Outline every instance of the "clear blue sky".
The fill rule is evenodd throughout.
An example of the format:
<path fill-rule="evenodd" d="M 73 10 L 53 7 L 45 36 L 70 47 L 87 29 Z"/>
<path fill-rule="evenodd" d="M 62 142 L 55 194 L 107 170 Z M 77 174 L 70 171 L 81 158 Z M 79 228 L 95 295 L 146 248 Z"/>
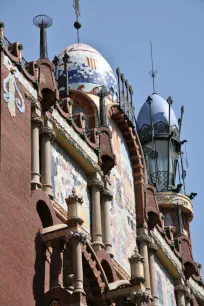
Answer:
<path fill-rule="evenodd" d="M 152 83 L 148 73 L 151 68 L 149 42 L 151 38 L 153 44 L 155 67 L 158 72 L 156 80 L 156 92 L 165 98 L 171 95 L 174 101 L 173 107 L 177 115 L 180 116 L 180 107 L 184 104 L 185 110 L 182 135 L 182 139 L 187 139 L 188 156 L 189 166 L 186 183 L 188 193 L 197 191 L 198 195 L 194 201 L 194 219 L 191 226 L 192 231 L 194 259 L 202 264 L 204 269 L 204 245 L 203 240 L 204 224 L 203 220 L 204 212 L 204 204 L 202 200 L 204 166 L 203 161 L 204 141 L 203 130 L 204 102 L 202 89 L 203 85 L 204 61 L 204 0 L 173 0 L 169 1 L 159 0 L 81 0 L 81 21 L 83 26 L 81 30 L 81 42 L 91 45 L 104 55 L 114 70 L 119 66 L 133 86 L 135 94 L 134 99 L 137 114 L 142 104 L 152 92 Z M 10 1 L 0 0 L 0 18 L 5 24 L 5 34 L 10 41 L 20 41 L 24 47 L 24 56 L 28 61 L 37 59 L 39 54 L 39 30 L 32 25 L 32 20 L 35 15 L 46 14 L 53 18 L 53 25 L 48 31 L 49 56 L 51 60 L 66 46 L 76 42 L 76 34 L 73 25 L 75 17 L 72 7 L 72 0 L 40 0 L 30 1 L 26 0 Z"/>

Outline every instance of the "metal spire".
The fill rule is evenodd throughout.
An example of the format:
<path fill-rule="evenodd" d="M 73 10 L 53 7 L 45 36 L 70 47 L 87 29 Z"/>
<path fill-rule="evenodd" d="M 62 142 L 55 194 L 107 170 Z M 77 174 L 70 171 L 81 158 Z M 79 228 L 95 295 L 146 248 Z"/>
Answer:
<path fill-rule="evenodd" d="M 152 46 L 152 42 L 150 41 L 151 58 L 151 61 L 152 69 L 149 73 L 152 78 L 153 82 L 153 93 L 155 93 L 155 80 L 157 72 L 154 68 L 153 55 Z"/>
<path fill-rule="evenodd" d="M 40 28 L 40 59 L 47 59 L 48 57 L 47 41 L 46 28 L 47 28 L 51 26 L 53 22 L 51 18 L 49 16 L 45 15 L 38 15 L 33 19 L 33 23 L 36 27 Z"/>
<path fill-rule="evenodd" d="M 78 20 L 78 19 L 80 15 L 80 0 L 73 0 L 73 7 L 75 11 L 76 16 L 76 20 L 74 24 L 74 26 L 77 30 L 77 37 L 78 43 L 80 42 L 79 31 L 80 27 L 81 29 L 81 24 Z"/>

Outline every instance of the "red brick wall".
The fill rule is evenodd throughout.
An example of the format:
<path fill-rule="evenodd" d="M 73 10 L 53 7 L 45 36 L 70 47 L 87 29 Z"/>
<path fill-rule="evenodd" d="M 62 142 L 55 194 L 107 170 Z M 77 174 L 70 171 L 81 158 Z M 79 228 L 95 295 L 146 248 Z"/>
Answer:
<path fill-rule="evenodd" d="M 35 206 L 31 205 L 31 128 L 30 111 L 31 113 L 30 103 L 25 97 L 25 88 L 18 82 L 18 86 L 24 98 L 26 106 L 25 113 L 21 114 L 16 108 L 16 116 L 12 118 L 9 112 L 7 103 L 4 103 L 2 85 L 1 89 L 0 121 L 1 127 L 0 143 L 1 147 L 0 156 L 0 165 L 1 169 L 0 176 L 0 305 L 8 306 L 12 305 L 19 306 L 39 306 L 40 302 L 43 283 L 38 283 L 39 288 L 36 287 L 36 280 L 39 280 L 43 273 L 42 253 L 41 242 L 39 238 L 36 239 L 36 235 L 41 225 Z M 35 272 L 35 260 L 41 267 L 41 275 Z M 8 75 L 7 69 L 2 65 L 2 79 Z M 36 259 L 35 240 L 41 251 Z"/>

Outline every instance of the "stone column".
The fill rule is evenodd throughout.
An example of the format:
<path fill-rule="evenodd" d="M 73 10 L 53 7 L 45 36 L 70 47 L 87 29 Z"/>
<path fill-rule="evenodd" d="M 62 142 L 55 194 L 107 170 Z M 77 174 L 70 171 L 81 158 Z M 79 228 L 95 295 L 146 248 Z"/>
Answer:
<path fill-rule="evenodd" d="M 177 294 L 177 296 L 178 306 L 186 306 L 185 301 L 185 294 L 186 290 L 184 286 L 185 285 L 180 284 L 180 285 L 175 286 L 175 290 Z"/>
<path fill-rule="evenodd" d="M 50 289 L 63 286 L 63 256 L 64 246 L 64 242 L 59 239 L 55 240 L 54 239 L 51 243 L 52 249 L 50 268 Z"/>
<path fill-rule="evenodd" d="M 191 293 L 187 291 L 186 290 L 185 297 L 185 305 L 187 306 L 191 306 L 193 301 L 193 297 Z"/>
<path fill-rule="evenodd" d="M 55 133 L 52 126 L 48 121 L 47 125 L 42 127 L 41 130 L 41 177 L 42 189 L 43 189 L 45 193 L 49 195 L 52 200 L 53 198 L 52 186 L 51 179 L 51 142 L 54 138 L 55 137 Z"/>
<path fill-rule="evenodd" d="M 137 236 L 137 240 L 140 244 L 140 253 L 141 255 L 144 259 L 144 269 L 145 287 L 148 292 L 151 293 L 150 277 L 149 268 L 149 264 L 148 249 L 148 245 L 150 242 L 150 238 L 144 233 L 142 233 Z"/>
<path fill-rule="evenodd" d="M 90 179 L 88 184 L 91 188 L 91 202 L 92 222 L 92 245 L 95 250 L 99 250 L 104 246 L 102 242 L 102 231 L 101 212 L 100 193 L 100 191 L 103 187 L 103 182 L 98 179 L 99 178 Z"/>
<path fill-rule="evenodd" d="M 134 253 L 129 260 L 131 268 L 131 283 L 135 285 L 137 285 L 141 283 L 144 283 L 145 279 L 144 278 L 144 259 L 139 253 L 137 249 L 135 247 Z"/>
<path fill-rule="evenodd" d="M 149 264 L 150 274 L 151 288 L 151 292 L 154 299 L 154 304 L 155 306 L 159 305 L 159 303 L 157 293 L 156 280 L 155 263 L 155 254 L 157 251 L 157 247 L 152 243 L 150 243 L 148 247 L 149 247 Z"/>
<path fill-rule="evenodd" d="M 111 228 L 110 223 L 110 201 L 112 200 L 113 196 L 109 189 L 105 188 L 102 191 L 101 198 L 101 202 L 102 220 L 102 224 L 103 242 L 105 246 L 105 250 L 109 253 L 111 257 L 113 257 L 112 246 Z"/>
<path fill-rule="evenodd" d="M 34 190 L 41 188 L 40 177 L 40 170 L 39 141 L 39 130 L 40 128 L 43 124 L 43 120 L 41 117 L 41 112 L 39 109 L 35 108 L 31 115 L 31 151 L 32 149 L 31 158 L 31 189 Z"/>
<path fill-rule="evenodd" d="M 86 243 L 86 235 L 82 232 L 70 232 L 68 238 L 72 243 L 73 253 L 72 251 L 73 257 L 73 261 L 72 259 L 73 264 L 74 280 L 74 285 L 73 283 L 74 289 L 74 293 L 79 293 L 86 294 L 84 293 L 83 282 L 83 273 L 82 254 L 82 244 Z"/>

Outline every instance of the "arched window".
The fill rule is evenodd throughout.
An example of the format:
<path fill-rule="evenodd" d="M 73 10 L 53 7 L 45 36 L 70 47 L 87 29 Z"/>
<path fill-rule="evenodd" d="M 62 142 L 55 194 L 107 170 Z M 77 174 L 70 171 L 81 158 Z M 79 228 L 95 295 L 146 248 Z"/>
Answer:
<path fill-rule="evenodd" d="M 42 223 L 44 229 L 45 228 L 53 225 L 53 220 L 51 215 L 50 210 L 45 202 L 41 200 L 40 199 L 37 203 L 37 204 L 36 208 Z"/>

